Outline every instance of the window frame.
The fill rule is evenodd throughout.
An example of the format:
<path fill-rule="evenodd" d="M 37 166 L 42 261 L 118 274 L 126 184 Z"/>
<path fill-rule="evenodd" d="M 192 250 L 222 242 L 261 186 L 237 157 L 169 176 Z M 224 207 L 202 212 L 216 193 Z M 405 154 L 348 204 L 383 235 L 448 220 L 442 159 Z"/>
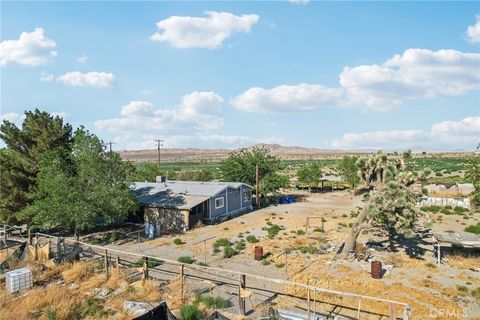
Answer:
<path fill-rule="evenodd" d="M 221 197 L 217 197 L 214 199 L 215 205 L 215 210 L 220 209 L 225 207 L 225 197 L 223 196 L 219 196 Z M 217 200 L 221 200 L 221 205 L 218 205 L 217 207 Z"/>
<path fill-rule="evenodd" d="M 243 193 L 243 202 L 246 202 L 251 200 L 252 198 L 252 194 L 253 194 L 251 190 L 244 190 Z"/>

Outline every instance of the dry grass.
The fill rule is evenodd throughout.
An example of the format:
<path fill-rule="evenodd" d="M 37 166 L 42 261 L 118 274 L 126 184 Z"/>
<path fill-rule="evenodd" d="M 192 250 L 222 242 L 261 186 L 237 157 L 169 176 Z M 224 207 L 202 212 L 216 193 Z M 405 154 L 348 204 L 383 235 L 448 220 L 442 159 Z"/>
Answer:
<path fill-rule="evenodd" d="M 480 259 L 477 257 L 466 257 L 459 255 L 449 255 L 447 256 L 448 260 L 448 265 L 461 269 L 480 268 Z"/>
<path fill-rule="evenodd" d="M 321 272 L 303 273 L 298 275 L 293 278 L 294 282 L 307 283 L 318 287 L 360 294 L 365 294 L 375 297 L 387 297 L 390 299 L 407 303 L 411 305 L 414 311 L 413 319 L 424 319 L 429 316 L 431 308 L 440 308 L 461 311 L 461 307 L 452 301 L 455 296 L 455 291 L 452 289 L 445 289 L 441 285 L 428 280 L 428 283 L 417 283 L 425 289 L 414 288 L 406 285 L 404 280 L 398 276 L 398 282 L 389 285 L 382 281 L 372 279 L 367 273 L 354 271 L 345 266 L 337 266 L 336 270 L 342 271 L 333 276 Z M 317 293 L 317 298 L 322 301 L 329 304 L 319 304 L 319 308 L 331 308 L 332 304 L 338 304 L 355 308 L 358 304 L 358 299 L 351 298 L 328 294 L 321 294 Z M 388 305 L 384 303 L 365 300 L 362 300 L 362 309 L 381 314 L 388 314 Z M 306 289 L 295 286 L 287 286 L 285 291 L 300 297 L 306 297 L 307 293 Z M 397 308 L 398 317 L 401 313 L 401 308 Z M 432 294 L 433 289 L 436 293 Z"/>
<path fill-rule="evenodd" d="M 68 289 L 64 286 L 53 285 L 46 288 L 35 288 L 22 295 L 15 296 L 4 294 L 0 301 L 2 301 L 0 311 L 0 319 L 42 319 L 45 307 L 50 307 L 56 311 L 58 319 L 69 319 L 69 313 L 73 306 L 80 300 L 78 293 Z"/>
<path fill-rule="evenodd" d="M 76 262 L 72 264 L 71 263 L 71 267 L 62 272 L 62 276 L 65 282 L 70 283 L 74 283 L 72 282 L 78 283 L 84 281 L 94 274 L 95 270 L 95 266 L 93 262 Z"/>

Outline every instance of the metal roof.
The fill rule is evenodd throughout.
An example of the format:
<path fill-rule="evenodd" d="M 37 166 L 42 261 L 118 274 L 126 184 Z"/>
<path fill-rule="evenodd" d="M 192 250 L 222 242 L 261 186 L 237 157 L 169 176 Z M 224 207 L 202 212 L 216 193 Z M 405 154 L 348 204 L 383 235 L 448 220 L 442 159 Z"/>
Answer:
<path fill-rule="evenodd" d="M 435 239 L 440 242 L 444 242 L 458 245 L 469 246 L 480 247 L 480 237 L 472 233 L 464 232 L 446 232 L 442 233 L 433 233 Z"/>
<path fill-rule="evenodd" d="M 139 198 L 139 202 L 144 205 L 148 205 L 162 207 L 174 207 L 180 209 L 189 209 L 197 205 L 223 191 L 228 187 L 236 189 L 243 185 L 252 188 L 249 185 L 237 182 L 209 182 L 187 181 L 168 181 L 164 182 L 134 182 L 134 192 Z"/>

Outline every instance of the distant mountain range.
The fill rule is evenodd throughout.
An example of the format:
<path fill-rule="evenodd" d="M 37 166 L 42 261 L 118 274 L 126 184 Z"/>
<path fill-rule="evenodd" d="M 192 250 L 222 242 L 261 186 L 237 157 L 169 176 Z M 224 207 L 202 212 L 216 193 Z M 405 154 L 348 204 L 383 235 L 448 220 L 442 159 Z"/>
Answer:
<path fill-rule="evenodd" d="M 377 150 L 336 150 L 312 148 L 308 148 L 296 146 L 284 146 L 277 144 L 265 144 L 259 143 L 248 148 L 257 147 L 262 147 L 268 149 L 272 153 L 284 160 L 304 160 L 327 159 L 336 159 L 348 154 L 356 154 L 360 155 L 373 152 Z M 161 149 L 161 162 L 217 162 L 226 159 L 231 152 L 236 150 L 228 149 L 172 148 Z M 144 150 L 118 151 L 123 159 L 138 162 L 157 162 L 158 154 L 156 149 Z M 461 154 L 472 153 L 464 150 L 452 151 L 434 150 L 420 146 L 415 146 L 411 150 L 416 153 L 420 153 L 424 152 L 431 153 L 457 153 Z M 385 151 L 389 153 L 394 151 Z"/>

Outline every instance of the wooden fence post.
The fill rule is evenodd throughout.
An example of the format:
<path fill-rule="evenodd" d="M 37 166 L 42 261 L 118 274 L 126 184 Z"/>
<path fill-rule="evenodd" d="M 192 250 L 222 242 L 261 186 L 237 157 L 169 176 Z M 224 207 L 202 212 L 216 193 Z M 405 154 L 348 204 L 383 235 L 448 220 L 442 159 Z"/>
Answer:
<path fill-rule="evenodd" d="M 180 268 L 181 284 L 181 300 L 182 306 L 184 303 L 184 266 L 185 268 L 184 264 L 181 264 Z"/>
<path fill-rule="evenodd" d="M 245 298 L 242 297 L 242 294 L 245 289 L 246 285 L 246 276 L 243 274 L 240 275 L 239 286 L 239 311 L 241 315 L 245 315 Z"/>
<path fill-rule="evenodd" d="M 105 274 L 107 279 L 109 278 L 109 274 L 108 257 L 108 252 L 106 248 L 105 250 L 104 264 L 105 270 Z"/>
<path fill-rule="evenodd" d="M 117 254 L 116 259 L 116 268 L 119 269 L 120 267 L 120 258 Z"/>
<path fill-rule="evenodd" d="M 144 282 L 148 277 L 148 259 L 147 257 L 143 257 L 143 263 L 142 278 L 142 282 Z"/>
<path fill-rule="evenodd" d="M 34 260 L 37 261 L 38 259 L 38 234 L 36 234 L 34 244 Z"/>
<path fill-rule="evenodd" d="M 33 239 L 32 240 L 31 228 L 28 228 L 28 244 L 31 245 L 32 245 Z"/>
<path fill-rule="evenodd" d="M 389 305 L 389 310 L 390 320 L 394 320 L 396 319 L 395 314 L 396 313 L 395 310 L 395 305 L 391 303 Z"/>

